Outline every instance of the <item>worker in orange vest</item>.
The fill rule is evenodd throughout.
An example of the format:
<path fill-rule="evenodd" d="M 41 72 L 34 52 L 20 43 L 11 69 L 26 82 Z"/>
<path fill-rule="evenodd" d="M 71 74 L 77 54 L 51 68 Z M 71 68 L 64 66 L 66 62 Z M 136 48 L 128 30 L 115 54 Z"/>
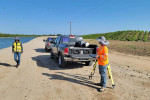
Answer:
<path fill-rule="evenodd" d="M 104 38 L 106 37 L 102 36 L 97 39 L 97 40 L 101 46 L 100 47 L 98 50 L 97 56 L 96 57 L 98 61 L 99 67 L 99 71 L 101 78 L 100 83 L 96 84 L 102 87 L 100 89 L 99 91 L 101 92 L 105 91 L 106 87 L 107 78 L 106 74 L 107 68 L 109 62 L 108 57 L 108 50 L 107 45 L 110 43 Z"/>

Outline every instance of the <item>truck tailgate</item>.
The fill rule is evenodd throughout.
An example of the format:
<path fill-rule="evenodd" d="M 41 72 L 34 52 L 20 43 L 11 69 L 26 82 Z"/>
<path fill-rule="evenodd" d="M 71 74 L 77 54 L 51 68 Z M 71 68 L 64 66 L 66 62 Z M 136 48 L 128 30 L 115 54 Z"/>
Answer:
<path fill-rule="evenodd" d="M 79 54 L 81 55 L 76 55 L 72 54 L 71 57 L 73 58 L 82 59 L 80 60 L 90 59 L 93 58 L 89 55 L 85 55 Z"/>
<path fill-rule="evenodd" d="M 93 50 L 93 48 L 86 48 L 74 47 L 70 47 L 69 50 L 69 54 L 76 56 L 76 55 L 78 56 L 84 55 L 82 56 L 87 56 L 91 54 L 92 54 Z M 81 55 L 79 55 L 79 54 L 80 54 Z"/>

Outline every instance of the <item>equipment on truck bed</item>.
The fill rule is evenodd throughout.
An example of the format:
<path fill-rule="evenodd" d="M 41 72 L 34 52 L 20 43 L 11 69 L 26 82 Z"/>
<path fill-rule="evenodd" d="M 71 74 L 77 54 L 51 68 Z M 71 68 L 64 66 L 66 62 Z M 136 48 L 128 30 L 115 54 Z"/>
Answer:
<path fill-rule="evenodd" d="M 111 79 L 112 84 L 112 88 L 115 88 L 115 84 L 113 80 L 111 69 L 110 65 L 110 63 L 107 67 L 109 78 L 110 79 Z M 93 68 L 89 76 L 89 79 L 92 79 L 93 74 L 94 75 L 97 64 L 97 59 L 95 59 L 95 64 L 94 62 Z M 95 55 L 89 55 L 94 58 L 97 56 Z"/>

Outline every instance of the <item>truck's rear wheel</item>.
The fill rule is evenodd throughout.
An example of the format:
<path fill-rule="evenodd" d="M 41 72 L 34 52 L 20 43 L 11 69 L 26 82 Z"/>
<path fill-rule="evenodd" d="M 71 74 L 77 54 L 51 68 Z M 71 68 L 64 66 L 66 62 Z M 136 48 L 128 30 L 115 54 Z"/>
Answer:
<path fill-rule="evenodd" d="M 54 57 L 54 55 L 52 51 L 51 53 L 51 59 L 55 58 Z"/>
<path fill-rule="evenodd" d="M 86 62 L 85 63 L 86 66 L 90 66 L 94 63 L 92 61 L 88 61 Z"/>
<path fill-rule="evenodd" d="M 46 52 L 47 50 L 47 48 L 45 47 Z"/>
<path fill-rule="evenodd" d="M 65 58 L 61 55 L 60 54 L 58 59 L 59 65 L 59 67 L 63 68 L 66 67 L 67 63 L 64 59 Z"/>

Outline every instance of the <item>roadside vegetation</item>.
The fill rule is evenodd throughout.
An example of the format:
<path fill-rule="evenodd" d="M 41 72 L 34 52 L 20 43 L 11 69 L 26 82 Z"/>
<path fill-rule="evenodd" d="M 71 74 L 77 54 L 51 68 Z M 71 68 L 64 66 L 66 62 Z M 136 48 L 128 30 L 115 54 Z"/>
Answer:
<path fill-rule="evenodd" d="M 112 51 L 116 51 L 121 53 L 128 54 L 143 56 L 149 56 L 150 58 L 150 42 L 145 42 L 137 41 L 139 42 L 135 41 L 123 41 L 109 40 L 110 44 L 108 46 L 110 52 Z M 96 39 L 85 39 L 85 41 L 89 42 L 91 44 L 97 44 L 99 47 L 99 44 Z"/>
<path fill-rule="evenodd" d="M 148 32 L 146 30 L 145 32 L 143 41 L 146 42 L 148 38 Z"/>
<path fill-rule="evenodd" d="M 45 35 L 46 34 L 42 35 L 33 35 L 35 34 L 31 35 L 27 35 L 21 34 L 23 35 L 17 34 L 10 34 L 0 33 L 0 37 L 34 37 L 47 36 L 60 36 L 62 34 L 56 34 L 58 35 L 53 34 Z"/>
<path fill-rule="evenodd" d="M 0 33 L 0 37 L 38 37 L 42 35 L 26 35 L 14 34 L 10 34 Z"/>
<path fill-rule="evenodd" d="M 101 36 L 105 36 L 107 40 L 113 40 L 128 41 L 138 41 L 149 42 L 150 40 L 150 30 L 149 32 L 147 31 L 138 31 L 140 30 L 136 31 L 132 30 L 129 30 L 125 31 L 118 31 L 116 32 L 102 33 L 95 34 L 83 35 L 84 40 L 85 39 L 96 39 Z"/>

